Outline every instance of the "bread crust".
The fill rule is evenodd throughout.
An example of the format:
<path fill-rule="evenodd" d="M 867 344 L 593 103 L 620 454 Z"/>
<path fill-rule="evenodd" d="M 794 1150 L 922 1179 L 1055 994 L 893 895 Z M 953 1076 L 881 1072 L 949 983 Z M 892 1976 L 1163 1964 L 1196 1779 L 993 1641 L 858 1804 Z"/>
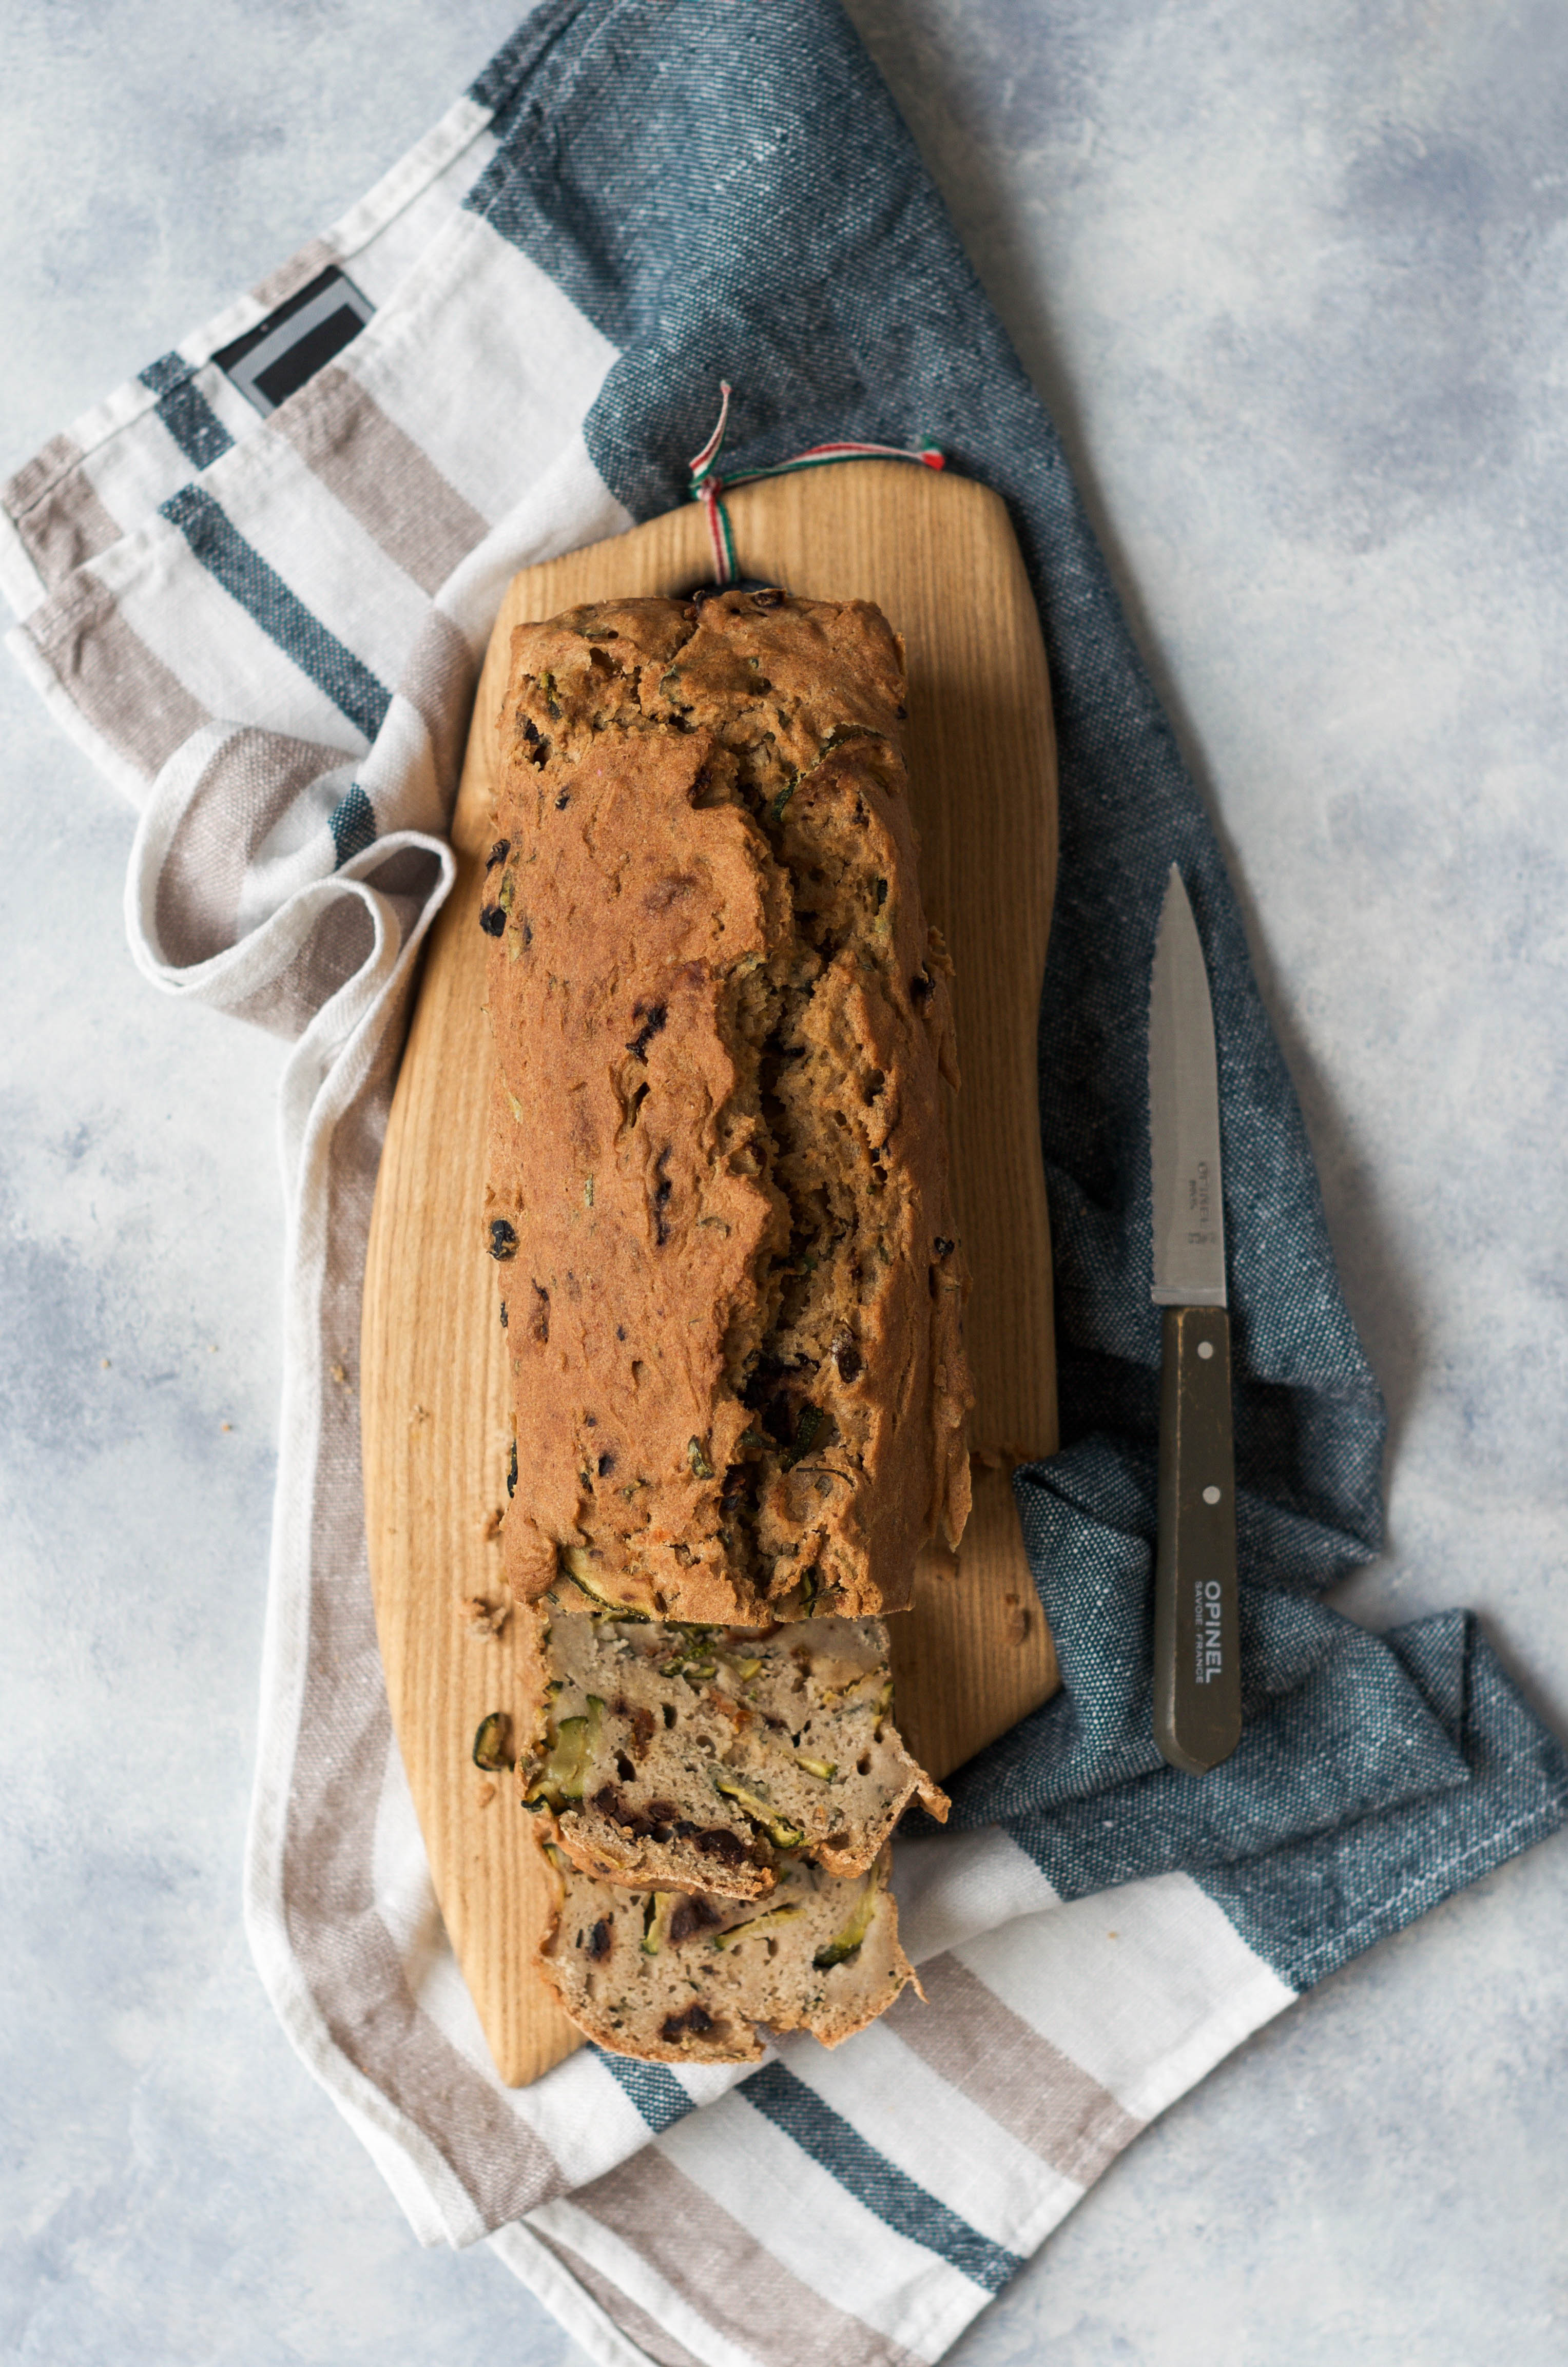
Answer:
<path fill-rule="evenodd" d="M 732 593 L 697 604 L 661 599 L 601 605 L 517 630 L 503 719 L 503 771 L 480 918 L 490 937 L 488 1003 L 495 1053 L 484 1242 L 495 1258 L 517 1418 L 516 1486 L 504 1530 L 507 1580 L 523 1600 L 570 1573 L 599 1601 L 675 1621 L 738 1624 L 830 1611 L 855 1617 L 906 1606 L 918 1547 L 938 1529 L 955 1544 L 969 1507 L 964 1419 L 971 1394 L 960 1334 L 967 1276 L 950 1217 L 940 1074 L 955 1075 L 946 963 L 921 909 L 901 736 L 905 685 L 900 645 L 876 608 Z"/>

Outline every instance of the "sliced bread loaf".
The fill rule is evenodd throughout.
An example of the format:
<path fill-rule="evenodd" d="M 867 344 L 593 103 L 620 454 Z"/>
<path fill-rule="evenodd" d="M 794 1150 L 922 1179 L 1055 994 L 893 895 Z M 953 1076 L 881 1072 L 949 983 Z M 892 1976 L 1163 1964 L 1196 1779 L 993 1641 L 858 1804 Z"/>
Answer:
<path fill-rule="evenodd" d="M 583 1874 L 552 1840 L 544 1840 L 556 1887 L 556 1918 L 540 1953 L 540 1970 L 570 2020 L 592 2040 L 615 2052 L 666 2062 L 747 2062 L 762 2056 L 767 2034 L 805 2029 L 833 2047 L 883 2012 L 915 1976 L 898 1941 L 896 1905 L 887 1882 L 891 1853 L 885 1849 L 865 1874 L 846 1879 L 799 1857 L 780 1862 L 772 1896 L 761 1906 L 703 1893 L 620 1887 Z"/>
<path fill-rule="evenodd" d="M 857 1875 L 871 1865 L 912 1796 L 942 1819 L 949 1803 L 905 1749 L 892 1720 L 887 1633 L 880 1620 L 823 1617 L 757 1631 L 635 1622 L 562 1609 L 551 1597 L 534 1628 L 540 1727 L 517 1762 L 526 1805 L 553 1810 L 561 1845 L 582 1872 L 621 1883 L 668 1885 L 744 1899 L 769 1895 L 792 1852 L 806 1854 L 835 1875 Z"/>

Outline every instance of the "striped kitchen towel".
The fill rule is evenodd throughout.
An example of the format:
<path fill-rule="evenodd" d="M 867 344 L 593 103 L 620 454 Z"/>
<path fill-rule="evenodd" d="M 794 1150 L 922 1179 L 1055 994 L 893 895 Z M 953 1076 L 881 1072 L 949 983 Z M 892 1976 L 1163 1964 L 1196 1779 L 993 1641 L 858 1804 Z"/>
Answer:
<path fill-rule="evenodd" d="M 139 810 L 127 923 L 147 976 L 293 1037 L 281 1108 L 289 1212 L 287 1364 L 246 1908 L 261 1976 L 298 2049 L 360 2134 L 426 2240 L 488 2240 L 602 2361 L 857 2367 L 936 2360 L 1144 2123 L 1320 1976 L 1563 1820 L 1568 1766 L 1462 1614 L 1376 1638 L 1324 1608 L 1323 1589 L 1378 1547 L 1381 1410 L 1336 1285 L 1299 1113 L 1257 995 L 1223 865 L 1128 636 L 1059 448 L 888 99 L 833 0 L 547 0 L 430 134 L 331 231 L 49 445 L 4 490 L 0 576 L 19 618 L 9 643 L 63 727 Z M 510 573 L 676 504 L 722 375 L 737 388 L 729 451 L 741 470 L 829 438 L 936 444 L 1007 500 L 1040 601 L 1054 682 L 1061 762 L 1062 884 L 1042 1010 L 1040 1111 L 1055 1237 L 1063 1450 L 1016 1479 L 1032 1564 L 1062 1661 L 1064 1689 L 956 1779 L 953 1828 L 901 1840 L 896 1880 L 926 1990 L 835 2054 L 792 2040 L 750 2073 L 641 2066 L 586 2050 L 520 2094 L 500 2087 L 440 1925 L 383 1694 L 367 1576 L 355 1401 L 330 1376 L 356 1365 L 366 1227 L 415 956 L 453 874 L 445 838 L 478 661 Z M 1172 859 L 1187 878 L 1214 975 L 1230 1204 L 1247 1728 L 1234 1761 L 1198 1784 L 1164 1768 L 1151 1744 L 1147 1636 L 1160 1329 L 1148 1299 L 1143 992 L 1159 897 Z"/>

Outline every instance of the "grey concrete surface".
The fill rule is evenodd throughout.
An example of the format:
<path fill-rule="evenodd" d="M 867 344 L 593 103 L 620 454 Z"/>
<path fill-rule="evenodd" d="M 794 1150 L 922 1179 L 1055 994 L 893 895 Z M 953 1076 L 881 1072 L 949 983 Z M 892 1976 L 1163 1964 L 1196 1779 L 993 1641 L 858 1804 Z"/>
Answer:
<path fill-rule="evenodd" d="M 1389 1552 L 1344 1598 L 1375 1625 L 1471 1603 L 1535 1700 L 1568 1730 L 1568 1247 L 1563 407 L 1568 349 L 1568 15 L 1488 0 L 850 0 L 1026 360 L 1061 422 L 1142 640 L 1233 859 L 1266 992 L 1303 1096 L 1348 1294 L 1392 1408 Z M 374 2169 L 290 2053 L 248 1964 L 239 1910 L 278 1380 L 280 1208 L 272 1140 L 278 1046 L 146 989 L 125 953 L 119 906 L 131 820 L 6 665 L 0 762 L 0 1499 L 6 1643 L 0 1660 L 0 2356 L 82 2367 L 414 2367 L 492 2357 L 559 2367 L 582 2356 L 493 2259 L 419 2251 Z M 1323 1985 L 1138 2141 L 952 2355 L 966 2367 L 1558 2367 L 1568 2352 L 1568 1841 L 1513 1863 Z M 506 0 L 11 0 L 0 93 L 0 472 L 339 212 L 433 119 L 516 20 Z"/>

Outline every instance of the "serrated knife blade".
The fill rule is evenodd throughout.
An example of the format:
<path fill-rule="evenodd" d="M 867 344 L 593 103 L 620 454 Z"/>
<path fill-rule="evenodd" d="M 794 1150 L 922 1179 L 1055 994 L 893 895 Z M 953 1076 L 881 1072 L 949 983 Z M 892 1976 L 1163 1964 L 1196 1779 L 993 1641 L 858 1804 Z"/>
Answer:
<path fill-rule="evenodd" d="M 1156 938 L 1151 989 L 1149 1053 L 1153 1231 L 1153 1302 L 1163 1308 L 1158 1532 L 1154 1589 L 1153 1732 L 1168 1762 L 1190 1773 L 1204 1773 L 1233 1754 L 1241 1731 L 1230 1336 L 1226 1287 L 1218 1077 L 1211 1005 L 1201 941 L 1179 871 L 1172 866 Z"/>

